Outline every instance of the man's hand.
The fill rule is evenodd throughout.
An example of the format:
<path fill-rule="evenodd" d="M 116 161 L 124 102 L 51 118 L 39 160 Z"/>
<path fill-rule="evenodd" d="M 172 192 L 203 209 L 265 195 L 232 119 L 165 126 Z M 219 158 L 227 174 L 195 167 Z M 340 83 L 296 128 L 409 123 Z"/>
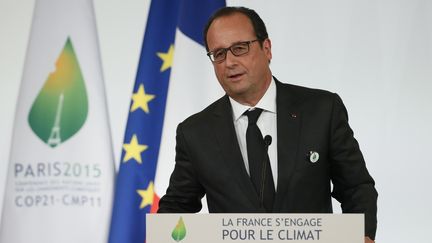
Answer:
<path fill-rule="evenodd" d="M 367 236 L 365 236 L 365 243 L 373 243 L 376 241 L 374 241 Z"/>

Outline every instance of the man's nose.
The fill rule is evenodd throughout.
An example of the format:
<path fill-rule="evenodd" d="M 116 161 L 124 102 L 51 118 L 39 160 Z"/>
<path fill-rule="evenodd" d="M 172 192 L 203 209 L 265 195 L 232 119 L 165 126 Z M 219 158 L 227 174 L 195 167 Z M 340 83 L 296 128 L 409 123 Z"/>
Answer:
<path fill-rule="evenodd" d="M 225 65 L 229 67 L 230 66 L 232 66 L 236 64 L 237 62 L 237 58 L 229 49 L 226 54 L 226 56 Z"/>

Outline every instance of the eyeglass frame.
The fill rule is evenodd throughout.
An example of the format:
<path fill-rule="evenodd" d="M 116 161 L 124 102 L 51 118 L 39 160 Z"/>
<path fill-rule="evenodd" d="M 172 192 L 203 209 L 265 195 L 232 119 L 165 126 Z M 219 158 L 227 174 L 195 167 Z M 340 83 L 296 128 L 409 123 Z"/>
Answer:
<path fill-rule="evenodd" d="M 226 48 L 219 48 L 216 50 L 211 51 L 207 52 L 207 55 L 211 61 L 211 62 L 216 63 L 220 63 L 226 60 L 228 50 L 229 51 L 236 57 L 241 56 L 247 54 L 250 50 L 250 46 L 253 42 L 260 41 L 259 39 L 253 39 L 255 40 L 244 41 L 238 42 Z M 245 53 L 239 54 L 235 54 L 232 49 L 234 47 L 237 45 L 241 45 L 243 44 L 247 44 L 247 50 Z M 214 58 L 214 56 L 213 54 L 217 51 L 223 51 L 224 53 L 224 58 L 221 60 L 217 60 L 217 62 Z"/>

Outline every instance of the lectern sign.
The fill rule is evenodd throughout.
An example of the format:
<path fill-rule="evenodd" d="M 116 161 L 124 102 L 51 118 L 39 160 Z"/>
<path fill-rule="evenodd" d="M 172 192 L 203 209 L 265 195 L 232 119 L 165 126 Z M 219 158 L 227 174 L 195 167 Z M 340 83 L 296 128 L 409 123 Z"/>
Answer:
<path fill-rule="evenodd" d="M 361 214 L 157 214 L 147 214 L 147 243 L 171 242 L 198 243 L 204 242 L 211 243 L 236 242 L 252 242 L 256 243 L 283 242 L 297 243 L 304 242 L 341 243 L 362 243 L 364 240 L 364 216 Z M 172 236 L 179 228 L 179 222 L 181 222 L 181 238 Z"/>

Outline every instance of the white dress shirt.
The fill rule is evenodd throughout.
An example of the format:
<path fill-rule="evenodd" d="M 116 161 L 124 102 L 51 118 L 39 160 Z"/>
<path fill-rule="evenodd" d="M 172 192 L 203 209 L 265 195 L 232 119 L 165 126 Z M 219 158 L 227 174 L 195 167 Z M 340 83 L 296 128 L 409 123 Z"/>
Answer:
<path fill-rule="evenodd" d="M 277 190 L 277 173 L 278 169 L 277 156 L 277 124 L 276 101 L 276 85 L 274 79 L 272 78 L 271 84 L 264 95 L 254 108 L 246 105 L 241 104 L 230 97 L 230 101 L 233 109 L 233 121 L 237 137 L 247 173 L 249 174 L 249 166 L 246 141 L 246 132 L 248 125 L 248 116 L 243 115 L 245 111 L 260 108 L 263 110 L 257 121 L 257 125 L 261 131 L 263 137 L 269 134 L 272 138 L 272 142 L 268 148 L 268 152 L 275 188 Z"/>

